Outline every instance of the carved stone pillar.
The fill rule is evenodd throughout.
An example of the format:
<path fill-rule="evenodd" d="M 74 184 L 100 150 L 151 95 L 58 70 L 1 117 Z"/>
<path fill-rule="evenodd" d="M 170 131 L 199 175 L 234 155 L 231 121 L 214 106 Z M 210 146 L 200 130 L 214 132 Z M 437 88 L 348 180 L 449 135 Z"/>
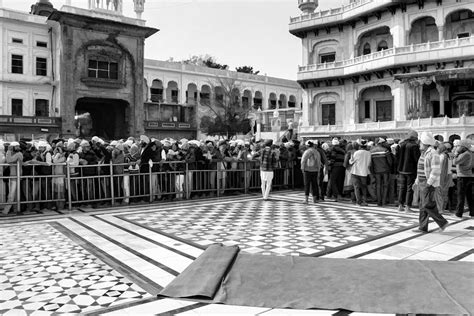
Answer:
<path fill-rule="evenodd" d="M 445 87 L 442 85 L 437 83 L 436 86 L 437 89 L 439 93 L 440 108 L 439 109 L 440 115 L 445 115 L 445 98 L 444 100 L 445 92 Z"/>
<path fill-rule="evenodd" d="M 444 25 L 439 26 L 437 27 L 438 29 L 438 40 L 440 41 L 444 41 Z"/>

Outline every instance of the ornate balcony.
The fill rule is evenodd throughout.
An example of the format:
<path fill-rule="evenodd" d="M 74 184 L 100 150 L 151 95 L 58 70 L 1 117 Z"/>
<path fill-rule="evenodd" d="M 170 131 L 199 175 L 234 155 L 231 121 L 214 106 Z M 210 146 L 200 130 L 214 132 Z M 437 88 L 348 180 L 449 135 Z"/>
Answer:
<path fill-rule="evenodd" d="M 300 133 L 304 135 L 318 135 L 322 134 L 327 135 L 344 135 L 348 134 L 357 135 L 368 135 L 366 136 L 382 135 L 390 132 L 395 133 L 400 133 L 404 134 L 407 130 L 414 129 L 418 131 L 431 131 L 435 134 L 441 134 L 443 131 L 456 130 L 462 129 L 468 131 L 474 131 L 474 116 L 464 116 L 457 118 L 447 118 L 449 117 L 436 118 L 416 119 L 405 121 L 372 122 L 346 125 L 345 126 L 337 125 L 301 126 Z"/>
<path fill-rule="evenodd" d="M 346 5 L 344 5 L 338 8 L 316 12 L 309 14 L 304 14 L 298 17 L 294 17 L 290 18 L 290 26 L 289 24 L 290 33 L 295 33 L 299 31 L 319 26 L 331 24 L 342 23 L 348 20 L 353 19 L 362 15 L 366 15 L 371 12 L 387 6 L 387 5 L 401 2 L 398 0 L 358 0 Z"/>
<path fill-rule="evenodd" d="M 299 81 L 337 77 L 343 77 L 377 70 L 390 68 L 401 65 L 418 64 L 430 62 L 440 62 L 462 56 L 466 58 L 474 56 L 474 36 L 469 37 L 452 39 L 436 42 L 432 42 L 400 47 L 396 47 L 366 55 L 364 55 L 351 59 L 321 64 L 315 64 L 299 67 L 298 79 Z"/>

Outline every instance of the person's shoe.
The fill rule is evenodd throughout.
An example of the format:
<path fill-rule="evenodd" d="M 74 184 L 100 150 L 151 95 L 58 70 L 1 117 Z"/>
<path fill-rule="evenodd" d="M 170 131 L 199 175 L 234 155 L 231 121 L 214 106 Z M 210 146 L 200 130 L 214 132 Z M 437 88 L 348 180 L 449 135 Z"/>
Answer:
<path fill-rule="evenodd" d="M 408 206 L 405 207 L 405 212 L 408 213 L 415 212 Z"/>
<path fill-rule="evenodd" d="M 461 218 L 463 217 L 463 214 L 460 214 L 456 212 L 455 215 L 456 217 Z"/>
<path fill-rule="evenodd" d="M 308 204 L 308 200 L 309 198 L 310 197 L 306 196 L 304 202 L 304 204 Z"/>
<path fill-rule="evenodd" d="M 425 234 L 428 233 L 427 231 L 419 229 L 418 227 L 417 229 L 413 229 L 412 232 Z"/>
<path fill-rule="evenodd" d="M 318 203 L 321 201 L 317 198 L 313 198 L 313 203 Z"/>
<path fill-rule="evenodd" d="M 365 202 L 363 202 L 359 204 L 361 205 L 359 206 L 367 206 L 369 205 Z"/>
<path fill-rule="evenodd" d="M 404 212 L 405 210 L 403 206 L 404 205 L 399 205 L 398 208 L 398 212 Z"/>
<path fill-rule="evenodd" d="M 447 221 L 446 223 L 441 226 L 439 227 L 441 228 L 439 228 L 441 232 L 444 232 L 446 228 L 449 224 Z"/>

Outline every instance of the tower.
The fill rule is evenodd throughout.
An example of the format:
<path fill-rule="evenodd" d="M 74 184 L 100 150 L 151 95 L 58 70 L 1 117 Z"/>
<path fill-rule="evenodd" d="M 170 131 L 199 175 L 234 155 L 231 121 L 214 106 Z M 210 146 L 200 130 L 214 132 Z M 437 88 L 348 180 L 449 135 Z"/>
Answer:
<path fill-rule="evenodd" d="M 299 9 L 304 13 L 307 14 L 313 13 L 318 6 L 318 0 L 298 0 Z"/>

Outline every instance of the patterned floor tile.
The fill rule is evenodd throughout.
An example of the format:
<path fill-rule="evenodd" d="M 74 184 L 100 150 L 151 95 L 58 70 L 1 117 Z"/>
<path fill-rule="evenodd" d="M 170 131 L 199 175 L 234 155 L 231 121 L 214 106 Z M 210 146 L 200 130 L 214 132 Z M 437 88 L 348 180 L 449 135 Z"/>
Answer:
<path fill-rule="evenodd" d="M 218 242 L 228 245 L 239 245 L 242 250 L 252 253 L 270 253 L 276 255 L 317 255 L 328 252 L 334 249 L 399 231 L 413 227 L 417 224 L 417 220 L 412 218 L 390 214 L 383 214 L 359 210 L 339 208 L 323 205 L 307 205 L 286 200 L 250 200 L 199 206 L 192 208 L 161 209 L 154 212 L 138 213 L 120 216 L 124 219 L 195 243 L 204 246 Z"/>
<path fill-rule="evenodd" d="M 7 312 L 20 314 L 24 313 L 31 314 L 35 312 L 60 313 L 79 313 L 107 307 L 116 304 L 126 303 L 130 298 L 139 299 L 150 297 L 147 292 L 139 288 L 127 278 L 121 275 L 77 244 L 48 224 L 44 223 L 3 227 L 0 231 L 0 236 L 2 251 L 0 255 L 0 315 Z"/>

